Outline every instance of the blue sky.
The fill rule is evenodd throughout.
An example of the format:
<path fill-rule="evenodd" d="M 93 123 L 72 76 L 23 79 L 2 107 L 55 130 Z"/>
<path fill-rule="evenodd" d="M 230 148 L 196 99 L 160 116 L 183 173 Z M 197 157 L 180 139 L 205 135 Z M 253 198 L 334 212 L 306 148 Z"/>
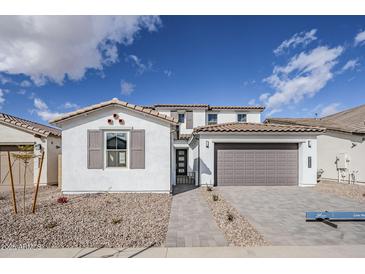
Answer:
<path fill-rule="evenodd" d="M 314 117 L 315 113 L 320 116 L 365 103 L 365 79 L 364 75 L 365 55 L 365 16 L 204 16 L 114 17 L 0 17 L 0 111 L 44 123 L 49 119 L 59 114 L 116 97 L 135 104 L 146 105 L 161 103 L 207 103 L 213 105 L 263 105 L 268 107 L 263 116 L 298 117 Z"/>

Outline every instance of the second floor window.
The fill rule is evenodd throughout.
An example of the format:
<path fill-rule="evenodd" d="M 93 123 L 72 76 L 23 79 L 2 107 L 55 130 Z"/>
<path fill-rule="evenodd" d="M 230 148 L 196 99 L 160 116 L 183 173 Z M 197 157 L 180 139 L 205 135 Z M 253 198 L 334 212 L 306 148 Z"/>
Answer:
<path fill-rule="evenodd" d="M 185 117 L 184 113 L 179 113 L 178 116 L 178 122 L 180 123 L 184 123 L 185 119 Z"/>
<path fill-rule="evenodd" d="M 208 125 L 217 124 L 217 114 L 208 114 Z"/>
<path fill-rule="evenodd" d="M 237 121 L 240 122 L 246 122 L 247 121 L 247 117 L 246 114 L 237 114 Z"/>

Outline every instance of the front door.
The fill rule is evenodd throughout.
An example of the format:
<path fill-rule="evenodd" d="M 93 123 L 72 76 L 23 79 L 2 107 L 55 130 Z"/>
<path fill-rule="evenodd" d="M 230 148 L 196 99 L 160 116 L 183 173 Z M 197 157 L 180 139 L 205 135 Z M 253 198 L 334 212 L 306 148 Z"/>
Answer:
<path fill-rule="evenodd" d="M 187 175 L 187 149 L 177 149 L 176 152 L 176 174 L 179 175 Z"/>

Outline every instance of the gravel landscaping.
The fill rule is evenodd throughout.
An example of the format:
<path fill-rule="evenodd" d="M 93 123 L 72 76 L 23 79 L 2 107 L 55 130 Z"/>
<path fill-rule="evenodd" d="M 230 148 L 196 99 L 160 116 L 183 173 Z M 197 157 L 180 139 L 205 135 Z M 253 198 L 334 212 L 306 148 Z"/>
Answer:
<path fill-rule="evenodd" d="M 14 215 L 10 193 L 1 194 L 0 205 L 0 248 L 46 248 L 79 247 L 146 247 L 153 245 L 160 246 L 164 243 L 168 227 L 171 202 L 171 195 L 167 194 L 132 193 L 121 193 L 113 194 L 109 193 L 97 194 L 67 195 L 67 203 L 61 203 L 57 201 L 62 195 L 56 187 L 42 187 L 39 194 L 37 213 L 31 215 L 32 189 L 27 190 L 27 213 L 23 216 L 22 203 L 22 192 L 17 190 L 18 214 Z"/>
<path fill-rule="evenodd" d="M 207 188 L 202 188 L 201 192 L 204 197 L 208 203 L 216 222 L 218 226 L 223 232 L 226 238 L 230 243 L 231 245 L 244 247 L 248 247 L 268 245 L 268 242 L 266 242 L 261 234 L 233 207 L 227 202 L 223 198 L 218 192 L 211 187 L 209 192 Z"/>
<path fill-rule="evenodd" d="M 353 199 L 357 201 L 364 202 L 365 202 L 365 185 L 351 184 L 346 184 L 334 182 L 325 181 L 321 181 L 323 182 L 318 183 L 315 187 L 316 190 L 327 193 L 331 193 L 344 197 Z"/>

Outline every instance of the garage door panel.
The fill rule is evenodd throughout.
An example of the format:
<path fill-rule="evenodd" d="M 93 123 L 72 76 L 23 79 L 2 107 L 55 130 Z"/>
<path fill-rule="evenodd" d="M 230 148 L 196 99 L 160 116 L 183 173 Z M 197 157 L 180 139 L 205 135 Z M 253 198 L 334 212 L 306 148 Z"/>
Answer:
<path fill-rule="evenodd" d="M 298 144 L 216 144 L 216 152 L 215 156 L 216 164 L 216 183 L 219 185 L 298 185 Z"/>

